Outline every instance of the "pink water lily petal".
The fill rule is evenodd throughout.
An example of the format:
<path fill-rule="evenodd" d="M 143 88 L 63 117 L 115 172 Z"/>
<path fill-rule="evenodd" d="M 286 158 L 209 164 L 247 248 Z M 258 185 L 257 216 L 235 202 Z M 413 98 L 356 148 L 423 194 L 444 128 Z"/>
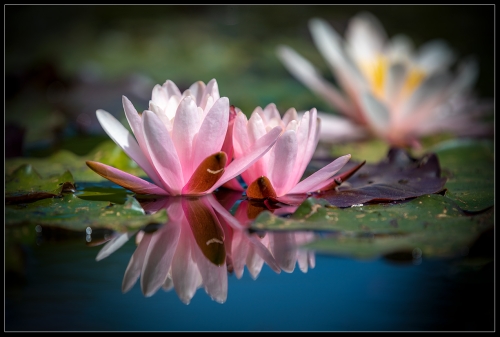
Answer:
<path fill-rule="evenodd" d="M 153 89 L 152 92 L 152 97 L 151 102 L 158 106 L 159 107 L 163 110 L 166 106 L 169 98 L 166 91 L 163 87 L 158 84 L 156 84 Z"/>
<path fill-rule="evenodd" d="M 233 143 L 233 132 L 235 119 L 237 114 L 236 109 L 235 107 L 231 105 L 230 108 L 228 126 L 227 130 L 223 144 L 221 148 L 221 151 L 226 153 L 227 155 L 228 160 L 227 165 L 231 162 L 234 156 Z"/>
<path fill-rule="evenodd" d="M 243 275 L 246 263 L 246 257 L 248 253 L 249 249 L 249 242 L 246 240 L 244 231 L 235 231 L 234 236 L 232 242 L 233 247 L 237 247 L 237 249 L 233 249 L 232 254 L 231 252 L 232 258 L 232 263 L 236 277 L 240 279 Z"/>
<path fill-rule="evenodd" d="M 295 108 L 289 108 L 283 116 L 282 121 L 284 125 L 288 125 L 291 121 L 296 120 L 294 121 L 299 121 L 298 113 L 297 112 Z"/>
<path fill-rule="evenodd" d="M 253 144 L 259 139 L 265 135 L 267 131 L 266 125 L 260 114 L 263 114 L 263 110 L 259 107 L 257 107 L 252 114 L 249 119 L 247 125 L 246 123 L 248 138 L 251 144 Z M 260 160 L 256 161 L 248 170 L 243 173 L 245 179 L 250 178 L 256 178 L 267 173 L 268 162 L 269 156 L 266 154 L 262 156 Z M 244 151 L 248 151 L 248 147 L 247 149 Z"/>
<path fill-rule="evenodd" d="M 234 121 L 233 128 L 233 149 L 235 157 L 239 157 L 243 156 L 244 152 L 251 146 L 251 143 L 248 136 L 247 126 L 248 120 L 245 114 L 241 112 L 238 112 Z"/>
<path fill-rule="evenodd" d="M 138 194 L 146 194 L 165 195 L 169 195 L 168 191 L 165 190 L 158 186 L 140 178 L 133 175 L 125 172 L 113 167 L 102 163 L 91 161 L 87 161 L 86 163 L 92 170 L 100 175 L 105 178 L 117 184 Z"/>
<path fill-rule="evenodd" d="M 275 104 L 274 103 L 270 103 L 262 110 L 262 114 L 261 116 L 265 121 L 266 125 L 273 119 L 277 120 L 281 120 L 281 117 L 279 112 Z"/>
<path fill-rule="evenodd" d="M 281 271 L 280 267 L 271 253 L 263 244 L 259 238 L 254 234 L 250 234 L 246 233 L 243 235 L 249 235 L 247 236 L 249 243 L 251 243 L 252 248 L 263 260 L 272 270 L 279 274 Z"/>
<path fill-rule="evenodd" d="M 226 209 L 216 200 L 212 194 L 208 194 L 205 198 L 209 202 L 210 206 L 214 209 L 217 215 L 217 217 L 221 217 L 232 227 L 236 229 L 242 230 L 246 228 Z"/>
<path fill-rule="evenodd" d="M 255 142 L 263 136 L 266 132 L 266 128 L 263 120 L 260 114 L 261 113 L 257 113 L 253 112 L 248 121 L 247 126 L 248 134 L 250 142 L 253 143 Z"/>
<path fill-rule="evenodd" d="M 165 281 L 172 262 L 173 256 L 177 247 L 179 235 L 180 235 L 180 224 L 169 222 L 157 231 L 156 231 L 152 237 L 146 254 L 145 259 L 141 273 L 141 289 L 145 297 L 151 297 L 162 286 Z"/>
<path fill-rule="evenodd" d="M 142 117 L 138 113 L 134 106 L 126 96 L 122 96 L 122 103 L 125 113 L 128 122 L 136 138 L 140 148 L 142 152 L 149 162 L 152 169 L 144 170 L 156 184 L 161 185 L 161 180 L 158 172 L 154 166 L 148 151 L 147 146 L 145 142 L 142 124 Z"/>
<path fill-rule="evenodd" d="M 177 110 L 175 121 L 175 127 L 172 131 L 172 140 L 177 151 L 182 167 L 184 181 L 188 181 L 196 166 L 193 167 L 192 153 L 193 151 L 193 140 L 200 126 L 200 122 L 197 107 L 194 100 L 190 95 L 181 101 Z"/>
<path fill-rule="evenodd" d="M 218 100 L 220 98 L 218 86 L 217 82 L 215 79 L 211 79 L 207 84 L 205 88 L 204 94 L 209 96 L 212 97 L 214 102 Z M 207 106 L 205 106 L 205 109 L 207 109 Z"/>
<path fill-rule="evenodd" d="M 295 249 L 290 249 L 290 247 L 297 247 L 295 240 L 295 234 L 292 232 L 275 232 L 273 236 L 270 239 L 270 245 L 273 256 L 275 256 L 276 261 L 279 266 L 284 272 L 291 273 L 294 271 L 295 265 L 297 260 L 296 253 Z"/>
<path fill-rule="evenodd" d="M 168 190 L 171 195 L 179 195 L 184 184 L 182 169 L 175 147 L 167 131 L 164 126 L 156 115 L 149 111 L 145 111 L 142 117 L 143 119 L 143 125 L 146 142 L 152 160 L 159 173 L 164 187 Z"/>
<path fill-rule="evenodd" d="M 141 274 L 141 272 L 146 255 L 152 236 L 152 234 L 145 233 L 134 252 L 127 266 L 122 283 L 122 292 L 125 293 L 129 291 L 135 284 L 139 278 Z"/>
<path fill-rule="evenodd" d="M 201 286 L 203 281 L 197 265 L 193 257 L 192 251 L 195 247 L 196 243 L 194 241 L 190 227 L 187 223 L 183 223 L 181 229 L 181 233 L 176 251 L 173 258 L 171 270 L 171 275 L 174 287 L 176 292 L 183 303 L 189 304 L 199 286 Z"/>
<path fill-rule="evenodd" d="M 157 105 L 151 101 L 150 100 L 149 106 L 149 110 L 153 112 L 158 116 L 165 126 L 167 130 L 170 134 L 171 130 L 172 132 L 173 126 L 170 120 L 167 116 L 164 110 Z"/>
<path fill-rule="evenodd" d="M 224 303 L 227 298 L 228 287 L 228 283 L 227 276 L 228 278 L 227 266 L 224 264 L 220 266 L 217 266 L 211 262 L 203 255 L 199 249 L 197 249 L 196 260 L 198 266 L 203 279 L 204 287 L 205 291 L 212 299 L 218 303 Z"/>
<path fill-rule="evenodd" d="M 249 138 L 247 126 L 248 120 L 245 114 L 241 112 L 238 112 L 233 125 L 233 148 L 234 158 L 238 158 L 243 157 L 245 153 L 250 147 L 252 143 Z M 250 169 L 241 173 L 245 181 L 251 181 L 255 180 L 260 172 L 256 172 L 256 170 Z"/>
<path fill-rule="evenodd" d="M 206 86 L 204 82 L 202 81 L 197 81 L 191 85 L 189 89 L 196 100 L 196 105 L 199 106 L 200 106 Z"/>
<path fill-rule="evenodd" d="M 194 140 L 193 149 L 193 168 L 195 168 L 207 157 L 221 150 L 224 141 L 228 126 L 229 116 L 229 101 L 227 97 L 222 97 L 215 102 L 210 110 L 206 115 Z"/>
<path fill-rule="evenodd" d="M 293 185 L 297 184 L 300 180 L 304 172 L 301 167 L 305 168 L 308 163 L 305 158 L 302 154 L 305 154 L 308 145 L 307 140 L 309 136 L 310 128 L 310 111 L 303 112 L 303 114 L 298 125 L 297 130 L 298 153 L 301 154 L 297 159 L 295 164 L 296 168 L 291 178 Z"/>
<path fill-rule="evenodd" d="M 298 152 L 297 136 L 295 130 L 287 130 L 279 137 L 270 153 L 269 164 L 269 177 L 278 197 L 279 196 L 286 194 L 291 178 L 294 174 L 295 163 Z"/>
<path fill-rule="evenodd" d="M 170 80 L 166 80 L 164 84 L 162 86 L 166 92 L 167 94 L 167 98 L 169 101 L 171 97 L 174 96 L 181 96 L 181 93 L 177 86 L 174 82 Z"/>
<path fill-rule="evenodd" d="M 168 101 L 168 102 L 164 110 L 165 115 L 167 116 L 172 123 L 174 118 L 179 104 L 182 98 L 181 96 L 172 96 Z"/>
<path fill-rule="evenodd" d="M 234 179 L 231 179 L 222 185 L 222 187 L 236 191 L 240 191 L 243 192 L 244 190 L 243 186 L 240 183 L 236 178 L 232 178 Z"/>
<path fill-rule="evenodd" d="M 297 183 L 300 179 L 305 171 L 313 155 L 319 140 L 319 131 L 320 125 L 317 116 L 317 110 L 313 108 L 309 111 L 309 115 L 306 111 L 302 117 L 297 133 L 297 138 L 299 146 L 298 151 L 299 155 L 296 165 L 293 178 L 294 183 Z"/>
<path fill-rule="evenodd" d="M 207 191 L 208 194 L 212 192 L 226 182 L 234 178 L 240 174 L 261 157 L 270 150 L 273 145 L 274 145 L 282 130 L 282 127 L 277 126 L 258 140 L 246 153 L 245 156 L 235 159 L 227 166 L 223 175 L 214 186 Z"/>
<path fill-rule="evenodd" d="M 246 258 L 246 266 L 250 274 L 251 278 L 255 280 L 258 276 L 260 273 L 264 264 L 264 260 L 262 258 L 256 251 L 255 246 L 250 244 L 249 247 L 249 251 Z"/>
<path fill-rule="evenodd" d="M 337 173 L 349 160 L 352 156 L 349 154 L 338 158 L 331 163 L 314 173 L 299 183 L 287 193 L 292 194 L 299 194 L 304 193 L 313 192 L 327 180 Z"/>
<path fill-rule="evenodd" d="M 113 116 L 109 113 L 100 109 L 95 112 L 99 122 L 105 131 L 116 144 L 121 147 L 128 156 L 138 164 L 155 183 L 160 184 L 160 181 L 155 169 L 151 164 L 149 160 L 144 154 L 137 142 L 127 129 Z"/>

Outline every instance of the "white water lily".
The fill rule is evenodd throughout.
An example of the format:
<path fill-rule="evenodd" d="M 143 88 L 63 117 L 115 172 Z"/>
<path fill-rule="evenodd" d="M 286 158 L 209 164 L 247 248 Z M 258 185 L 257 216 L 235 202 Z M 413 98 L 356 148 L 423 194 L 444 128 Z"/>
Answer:
<path fill-rule="evenodd" d="M 341 91 L 324 79 L 313 65 L 288 46 L 279 46 L 276 54 L 294 76 L 336 109 L 344 117 L 326 113 L 318 113 L 323 125 L 320 139 L 329 142 L 358 139 L 372 136 L 384 139 L 391 145 L 402 146 L 418 146 L 420 137 L 440 132 L 450 132 L 457 135 L 474 136 L 487 134 L 493 130 L 492 126 L 478 120 L 490 106 L 478 103 L 471 95 L 478 73 L 478 65 L 474 58 L 464 59 L 458 66 L 455 73 L 451 69 L 457 57 L 444 40 L 431 40 L 416 50 L 410 38 L 401 34 L 389 39 L 378 19 L 369 13 L 363 12 L 349 20 L 344 40 L 324 19 L 315 18 L 310 21 L 309 28 L 316 46 L 330 67 Z"/>

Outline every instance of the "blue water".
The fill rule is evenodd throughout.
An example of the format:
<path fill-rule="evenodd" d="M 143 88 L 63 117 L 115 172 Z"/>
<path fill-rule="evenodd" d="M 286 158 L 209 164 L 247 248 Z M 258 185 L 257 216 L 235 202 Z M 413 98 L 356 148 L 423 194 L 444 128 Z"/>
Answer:
<path fill-rule="evenodd" d="M 189 305 L 182 303 L 173 289 L 169 291 L 160 289 L 151 297 L 144 297 L 138 281 L 129 292 L 122 294 L 121 288 L 124 272 L 136 246 L 132 239 L 111 255 L 100 261 L 94 260 L 101 247 L 87 247 L 84 238 L 60 242 L 46 242 L 26 249 L 26 274 L 23 280 L 6 288 L 5 309 L 5 331 L 439 331 L 494 330 L 494 287 L 492 270 L 466 274 L 457 272 L 456 260 L 423 260 L 418 264 L 400 264 L 384 259 L 362 261 L 316 254 L 316 266 L 304 273 L 297 266 L 292 273 L 276 273 L 265 264 L 255 281 L 246 269 L 241 280 L 233 274 L 228 277 L 228 293 L 226 302 L 222 304 L 212 301 L 203 289 L 199 289 Z"/>

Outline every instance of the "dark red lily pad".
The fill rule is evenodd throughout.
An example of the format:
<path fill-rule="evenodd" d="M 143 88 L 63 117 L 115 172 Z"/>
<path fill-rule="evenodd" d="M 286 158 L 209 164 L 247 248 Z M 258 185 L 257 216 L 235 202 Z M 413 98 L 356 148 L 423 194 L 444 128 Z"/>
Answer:
<path fill-rule="evenodd" d="M 373 202 L 384 202 L 399 201 L 424 195 L 438 193 L 444 190 L 446 178 L 442 177 L 438 157 L 433 153 L 426 154 L 420 158 L 412 158 L 404 149 L 393 148 L 388 151 L 387 158 L 376 164 L 366 164 L 350 178 L 335 189 L 314 194 L 315 197 L 325 199 L 332 205 L 339 207 L 346 207 Z M 350 162 L 339 172 L 341 173 L 349 170 L 358 163 Z"/>

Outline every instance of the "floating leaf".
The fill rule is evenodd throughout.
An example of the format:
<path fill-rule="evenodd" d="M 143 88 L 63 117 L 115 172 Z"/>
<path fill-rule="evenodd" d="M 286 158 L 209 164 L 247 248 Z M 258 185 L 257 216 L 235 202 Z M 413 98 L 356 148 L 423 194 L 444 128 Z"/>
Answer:
<path fill-rule="evenodd" d="M 77 188 L 75 195 L 82 199 L 86 200 L 103 201 L 108 201 L 117 204 L 124 204 L 127 200 L 129 196 L 133 195 L 133 193 L 126 189 L 108 180 L 101 182 L 94 182 L 78 183 Z"/>
<path fill-rule="evenodd" d="M 5 216 L 6 225 L 34 224 L 52 226 L 73 230 L 84 230 L 88 227 L 95 228 L 106 228 L 121 231 L 124 229 L 136 229 L 144 226 L 150 223 L 164 223 L 167 219 L 165 210 L 151 215 L 146 215 L 143 209 L 135 198 L 129 196 L 123 205 L 112 203 L 108 201 L 90 201 L 82 199 L 73 194 L 68 194 L 60 198 L 43 199 L 29 204 L 12 205 L 6 207 Z"/>
<path fill-rule="evenodd" d="M 406 202 L 395 204 L 376 204 L 347 208 L 330 207 L 326 200 L 308 198 L 289 219 L 276 216 L 268 211 L 262 212 L 251 225 L 252 229 L 259 230 L 317 230 L 338 232 L 338 236 L 333 239 L 332 247 L 327 249 L 323 244 L 318 243 L 323 250 L 355 256 L 373 256 L 403 249 L 411 249 L 418 248 L 428 256 L 445 256 L 459 254 L 470 245 L 481 232 L 493 226 L 493 211 L 473 216 L 465 214 L 452 200 L 440 195 L 426 195 Z M 370 245 L 367 249 L 364 245 Z"/>
<path fill-rule="evenodd" d="M 389 150 L 387 157 L 377 164 L 366 164 L 350 178 L 338 188 L 316 194 L 317 197 L 325 199 L 332 205 L 340 207 L 348 207 L 355 204 L 362 204 L 368 202 L 402 200 L 417 197 L 421 195 L 440 192 L 444 187 L 447 178 L 440 177 L 440 168 L 437 156 L 433 154 L 429 154 L 419 159 L 415 159 L 402 149 L 393 148 Z M 351 162 L 340 171 L 347 171 L 357 163 Z"/>
<path fill-rule="evenodd" d="M 448 190 L 445 195 L 455 201 L 463 210 L 472 211 L 480 211 L 485 209 L 494 205 L 494 150 L 493 143 L 489 141 L 451 140 L 438 145 L 433 149 L 439 157 L 443 170 L 443 175 L 448 178 L 447 182 L 445 186 Z"/>
<path fill-rule="evenodd" d="M 27 157 L 6 159 L 5 164 L 5 169 L 7 174 L 11 173 L 20 166 L 24 164 L 28 164 L 35 168 L 43 176 L 52 174 L 55 172 L 61 172 L 70 171 L 76 182 L 97 182 L 106 180 L 94 172 L 84 163 L 87 161 L 97 161 L 117 168 L 137 176 L 146 177 L 144 171 L 132 160 L 125 154 L 125 152 L 112 141 L 109 140 L 102 143 L 95 149 L 87 155 L 83 156 L 79 156 L 70 151 L 62 150 L 46 158 L 37 158 Z"/>
<path fill-rule="evenodd" d="M 75 187 L 73 177 L 69 171 L 64 172 L 62 175 L 54 175 L 43 178 L 29 163 L 21 166 L 12 173 L 6 177 L 5 196 L 5 200 L 6 204 L 24 203 L 52 197 L 61 196 L 63 192 L 75 192 Z"/>

